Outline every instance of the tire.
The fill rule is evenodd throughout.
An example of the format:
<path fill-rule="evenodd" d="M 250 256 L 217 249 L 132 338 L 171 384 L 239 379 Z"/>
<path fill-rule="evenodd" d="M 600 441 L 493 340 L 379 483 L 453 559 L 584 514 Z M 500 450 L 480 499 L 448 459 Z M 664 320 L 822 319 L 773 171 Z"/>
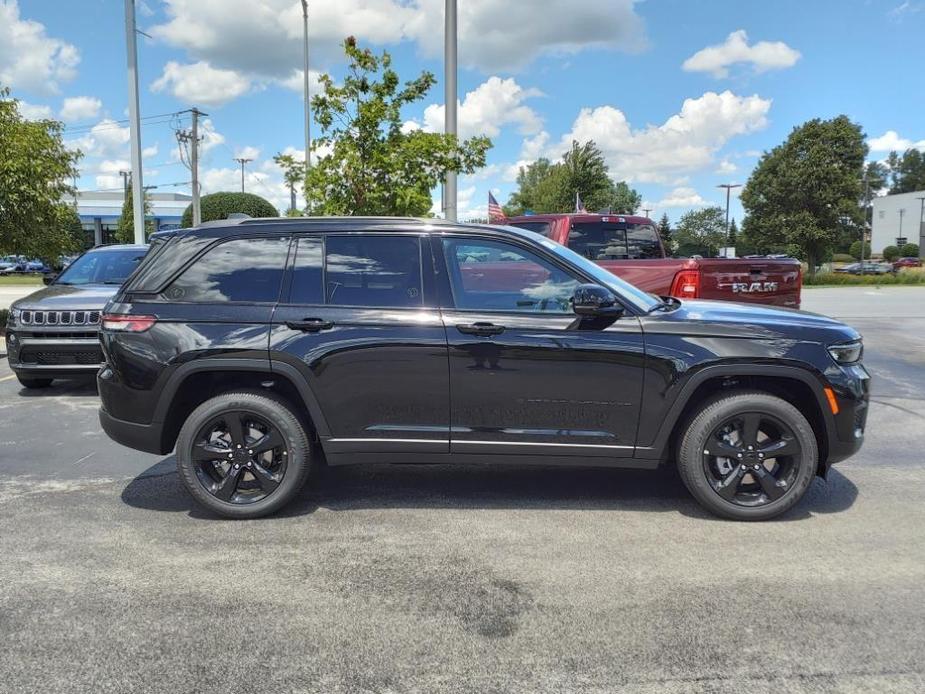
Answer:
<path fill-rule="evenodd" d="M 17 374 L 17 378 L 22 386 L 28 389 L 37 389 L 46 388 L 50 386 L 53 380 L 52 378 L 47 378 L 33 377 Z"/>
<path fill-rule="evenodd" d="M 767 520 L 785 513 L 802 499 L 816 475 L 818 460 L 818 446 L 812 426 L 794 406 L 782 399 L 764 392 L 740 391 L 713 399 L 689 422 L 681 439 L 677 463 L 681 478 L 688 490 L 702 506 L 716 515 L 734 520 L 751 521 Z M 746 422 L 754 422 L 756 417 L 760 421 L 755 436 L 748 436 Z M 762 451 L 792 451 L 792 455 L 774 456 Z M 755 441 L 754 450 L 748 450 L 747 440 Z M 729 454 L 724 456 L 708 455 L 708 451 Z"/>
<path fill-rule="evenodd" d="M 298 495 L 308 476 L 313 462 L 309 440 L 305 428 L 287 403 L 266 395 L 248 392 L 225 394 L 209 399 L 197 407 L 185 421 L 178 436 L 176 451 L 179 474 L 186 488 L 199 504 L 221 516 L 237 519 L 259 518 L 277 511 Z M 253 434 L 259 428 L 273 427 L 279 435 L 280 445 L 261 455 L 247 456 L 248 446 L 260 447 L 262 439 Z M 239 439 L 241 435 L 216 434 L 236 419 L 247 422 L 243 428 L 244 448 L 232 442 Z M 232 486 L 232 498 L 225 499 L 222 490 Z M 264 482 L 278 486 L 266 491 Z M 273 473 L 273 466 L 282 464 L 278 472 Z M 230 476 L 233 469 L 239 471 L 234 479 Z M 252 500 L 245 495 L 255 492 Z M 204 436 L 203 430 L 214 432 Z M 279 463 L 267 462 L 271 458 Z M 203 461 L 204 456 L 211 460 Z"/>

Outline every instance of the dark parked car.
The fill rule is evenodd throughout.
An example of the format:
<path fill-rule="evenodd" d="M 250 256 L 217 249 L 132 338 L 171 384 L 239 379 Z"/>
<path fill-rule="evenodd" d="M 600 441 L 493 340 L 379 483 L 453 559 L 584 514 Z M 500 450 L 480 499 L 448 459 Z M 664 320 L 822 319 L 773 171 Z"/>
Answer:
<path fill-rule="evenodd" d="M 861 274 L 869 274 L 880 275 L 890 273 L 894 271 L 893 266 L 888 263 L 884 263 L 868 262 L 866 261 L 862 263 L 854 263 L 833 269 L 835 273 L 860 275 Z"/>
<path fill-rule="evenodd" d="M 80 256 L 56 278 L 45 277 L 48 286 L 13 303 L 7 325 L 6 344 L 10 365 L 22 385 L 28 388 L 48 387 L 54 378 L 79 375 L 93 375 L 99 368 L 102 358 L 98 335 L 100 317 L 104 306 L 135 268 L 147 250 L 147 246 L 115 245 L 95 248 Z"/>
<path fill-rule="evenodd" d="M 373 462 L 550 464 L 650 468 L 675 459 L 686 486 L 707 509 L 729 518 L 755 520 L 773 517 L 796 505 L 816 475 L 859 450 L 865 431 L 869 376 L 861 362 L 861 336 L 837 320 L 793 310 L 733 303 L 659 298 L 639 290 L 567 248 L 527 230 L 450 224 L 435 220 L 376 218 L 230 220 L 159 237 L 139 269 L 107 306 L 100 333 L 106 362 L 98 374 L 101 425 L 112 438 L 134 448 L 165 455 L 175 448 L 182 480 L 196 500 L 219 514 L 242 519 L 278 510 L 298 493 L 313 465 Z"/>

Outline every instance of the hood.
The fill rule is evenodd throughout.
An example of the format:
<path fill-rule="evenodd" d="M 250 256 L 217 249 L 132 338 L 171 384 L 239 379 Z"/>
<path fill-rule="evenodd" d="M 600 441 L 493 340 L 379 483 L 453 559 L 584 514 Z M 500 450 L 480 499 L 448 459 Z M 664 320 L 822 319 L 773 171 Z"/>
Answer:
<path fill-rule="evenodd" d="M 119 285 L 67 285 L 51 284 L 13 303 L 12 308 L 32 310 L 102 310 L 111 297 L 119 291 Z"/>
<path fill-rule="evenodd" d="M 785 339 L 818 342 L 828 344 L 859 339 L 861 335 L 853 328 L 833 318 L 801 310 L 762 305 L 720 301 L 698 300 L 683 300 L 678 308 L 667 312 L 655 312 L 644 319 L 646 332 L 667 332 L 701 336 L 766 339 Z"/>

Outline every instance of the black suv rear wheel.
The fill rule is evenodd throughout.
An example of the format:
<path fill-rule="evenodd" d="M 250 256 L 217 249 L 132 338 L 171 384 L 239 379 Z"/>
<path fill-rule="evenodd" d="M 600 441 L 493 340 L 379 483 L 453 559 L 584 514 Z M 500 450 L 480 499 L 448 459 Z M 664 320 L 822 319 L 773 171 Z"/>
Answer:
<path fill-rule="evenodd" d="M 719 515 L 736 520 L 765 520 L 784 513 L 801 500 L 815 476 L 818 460 L 817 443 L 811 425 L 795 407 L 782 399 L 763 392 L 737 392 L 714 399 L 690 422 L 683 436 L 679 451 L 678 466 L 681 477 L 690 492 L 707 509 Z"/>
<path fill-rule="evenodd" d="M 205 401 L 190 414 L 179 433 L 177 444 L 177 459 L 180 475 L 186 487 L 199 503 L 218 514 L 228 517 L 241 519 L 261 517 L 280 509 L 297 495 L 307 478 L 311 464 L 310 445 L 304 428 L 298 418 L 284 402 L 260 394 L 243 392 L 224 394 Z"/>

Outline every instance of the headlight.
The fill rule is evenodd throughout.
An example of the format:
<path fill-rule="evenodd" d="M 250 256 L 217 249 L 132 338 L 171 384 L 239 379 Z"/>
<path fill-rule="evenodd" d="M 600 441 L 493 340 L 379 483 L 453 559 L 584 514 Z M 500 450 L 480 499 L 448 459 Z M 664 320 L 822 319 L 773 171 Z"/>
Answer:
<path fill-rule="evenodd" d="M 832 345 L 827 348 L 829 353 L 835 362 L 842 364 L 852 364 L 860 361 L 863 353 L 863 344 L 859 341 L 855 341 L 841 344 Z"/>
<path fill-rule="evenodd" d="M 7 327 L 15 327 L 19 320 L 21 313 L 21 309 L 14 308 L 10 310 L 10 312 L 7 321 Z"/>

